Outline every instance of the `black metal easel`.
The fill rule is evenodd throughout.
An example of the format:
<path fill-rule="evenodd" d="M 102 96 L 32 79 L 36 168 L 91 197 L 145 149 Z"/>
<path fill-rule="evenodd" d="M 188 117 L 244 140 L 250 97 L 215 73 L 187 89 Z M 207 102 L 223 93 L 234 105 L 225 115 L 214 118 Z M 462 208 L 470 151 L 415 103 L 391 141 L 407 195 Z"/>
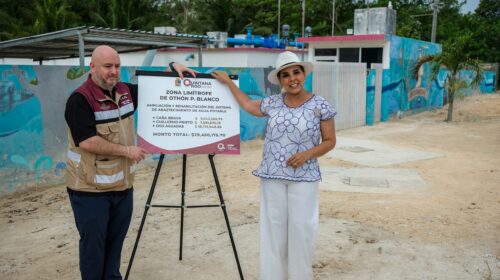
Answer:
<path fill-rule="evenodd" d="M 179 255 L 179 260 L 182 260 L 183 235 L 184 217 L 184 208 L 191 208 L 221 207 L 223 212 L 231 243 L 239 273 L 240 279 L 244 280 L 237 252 L 232 233 L 225 205 L 223 196 L 217 174 L 213 158 L 214 158 L 214 154 L 208 155 L 220 202 L 220 205 L 185 205 L 185 197 L 186 167 L 187 155 L 183 154 L 182 176 L 181 199 L 181 205 L 153 205 L 151 202 L 159 175 L 164 158 L 164 154 L 161 154 L 155 173 L 147 201 L 142 219 L 132 253 L 125 276 L 125 280 L 128 280 L 128 278 L 133 262 L 140 238 L 146 218 L 148 212 L 151 207 L 176 208 L 181 208 L 180 240 Z"/>

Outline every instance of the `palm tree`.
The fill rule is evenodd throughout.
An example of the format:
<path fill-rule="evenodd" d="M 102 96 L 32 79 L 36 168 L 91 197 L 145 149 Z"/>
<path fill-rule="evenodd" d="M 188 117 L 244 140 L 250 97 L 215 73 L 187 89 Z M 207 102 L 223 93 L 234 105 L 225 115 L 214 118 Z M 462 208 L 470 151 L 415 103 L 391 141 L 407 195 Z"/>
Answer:
<path fill-rule="evenodd" d="M 436 79 L 441 68 L 448 71 L 448 79 L 445 83 L 444 87 L 448 94 L 448 101 L 449 105 L 448 109 L 447 118 L 444 120 L 452 123 L 453 107 L 455 95 L 463 89 L 478 85 L 482 78 L 482 70 L 479 64 L 479 61 L 468 57 L 465 50 L 466 45 L 470 38 L 470 34 L 466 34 L 454 40 L 446 42 L 443 47 L 443 52 L 439 54 L 424 56 L 417 61 L 413 68 L 413 74 L 416 78 L 421 66 L 426 63 L 432 63 L 431 69 L 431 78 Z M 468 82 L 461 77 L 458 73 L 465 70 L 472 70 L 475 74 L 475 75 L 472 81 Z"/>
<path fill-rule="evenodd" d="M 165 26 L 170 17 L 165 17 L 160 11 L 161 7 L 168 4 L 173 1 L 157 0 L 88 0 L 84 1 L 74 0 L 70 0 L 74 3 L 76 2 L 82 11 L 80 14 L 84 20 L 84 24 L 100 27 L 141 30 L 148 30 L 152 31 L 155 26 Z"/>
<path fill-rule="evenodd" d="M 5 11 L 0 10 L 0 41 L 12 39 L 20 37 L 28 36 L 32 34 L 32 29 L 27 26 L 17 17 L 11 15 Z"/>
<path fill-rule="evenodd" d="M 34 26 L 35 30 L 39 33 L 44 33 L 58 30 L 70 27 L 75 25 L 73 20 L 76 15 L 70 11 L 70 6 L 66 0 L 38 0 L 34 2 L 35 18 L 35 22 Z"/>

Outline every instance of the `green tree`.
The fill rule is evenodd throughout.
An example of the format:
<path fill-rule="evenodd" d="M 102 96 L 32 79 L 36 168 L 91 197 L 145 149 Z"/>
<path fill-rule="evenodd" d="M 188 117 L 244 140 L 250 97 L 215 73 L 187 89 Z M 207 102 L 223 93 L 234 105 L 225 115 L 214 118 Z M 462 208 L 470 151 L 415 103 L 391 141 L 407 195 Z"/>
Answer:
<path fill-rule="evenodd" d="M 164 25 L 176 27 L 177 31 L 181 33 L 192 33 L 196 32 L 200 29 L 197 27 L 198 21 L 196 17 L 196 9 L 198 1 L 196 0 L 175 0 L 171 1 L 165 1 L 159 6 L 158 10 L 161 15 L 160 20 L 157 20 L 154 26 L 160 26 Z"/>
<path fill-rule="evenodd" d="M 313 36 L 324 35 L 331 35 L 332 19 L 332 1 L 312 1 L 308 2 L 306 0 L 306 19 L 305 26 L 311 26 L 313 34 Z"/>
<path fill-rule="evenodd" d="M 133 1 L 110 0 L 104 5 L 99 5 L 98 11 L 91 11 L 90 16 L 93 22 L 96 23 L 96 26 L 113 28 L 117 28 L 132 29 L 135 22 L 140 21 L 142 17 L 134 18 L 132 14 L 132 10 L 135 9 Z"/>
<path fill-rule="evenodd" d="M 418 60 L 414 66 L 413 71 L 414 77 L 418 76 L 418 73 L 421 66 L 426 63 L 432 63 L 432 77 L 436 78 L 441 68 L 445 69 L 449 72 L 447 81 L 444 86 L 448 93 L 448 102 L 449 104 L 446 121 L 451 123 L 452 121 L 454 101 L 457 93 L 462 89 L 478 84 L 482 78 L 482 70 L 479 64 L 479 61 L 471 59 L 464 55 L 464 51 L 467 41 L 470 40 L 471 34 L 466 34 L 454 40 L 447 41 L 444 46 L 442 54 L 424 56 Z M 475 76 L 472 82 L 469 85 L 459 74 L 459 72 L 464 70 L 471 70 L 475 72 Z"/>
<path fill-rule="evenodd" d="M 238 22 L 247 22 L 242 26 L 237 26 L 240 30 L 239 33 L 245 33 L 244 29 L 250 23 L 254 28 L 254 33 L 262 35 L 270 35 L 277 32 L 278 28 L 277 26 L 278 22 L 278 1 L 272 0 L 250 1 L 246 0 L 244 1 L 236 1 L 239 7 L 235 10 L 239 13 L 235 16 Z"/>
<path fill-rule="evenodd" d="M 202 34 L 208 31 L 226 31 L 230 37 L 240 33 L 246 33 L 245 29 L 250 23 L 253 27 L 253 33 L 259 35 L 269 35 L 278 32 L 278 0 L 85 0 L 15 0 L 0 0 L 0 40 L 6 40 L 83 25 L 101 27 L 146 30 L 151 30 L 156 26 L 174 26 L 181 32 Z M 474 13 L 463 15 L 458 11 L 464 0 L 441 0 L 441 7 L 438 17 L 437 43 L 443 42 L 467 32 L 471 32 L 472 36 L 464 51 L 471 56 L 486 62 L 500 62 L 500 17 L 500 0 L 482 0 Z M 397 23 L 396 34 L 400 36 L 429 41 L 431 37 L 432 17 L 432 8 L 430 4 L 435 0 L 391 0 L 393 8 L 397 11 Z M 332 0 L 306 0 L 305 26 L 312 26 L 313 36 L 331 35 L 332 13 Z M 336 0 L 335 11 L 335 35 L 345 35 L 347 30 L 354 27 L 354 9 L 366 8 L 368 2 L 370 7 L 387 7 L 389 0 Z M 288 24 L 293 39 L 294 33 L 301 34 L 302 28 L 302 0 L 281 0 L 281 25 Z"/>
<path fill-rule="evenodd" d="M 432 5 L 435 0 L 391 0 L 393 8 L 397 11 L 396 35 L 420 40 L 431 41 L 432 29 L 433 9 Z M 436 41 L 439 43 L 463 34 L 464 28 L 463 20 L 464 16 L 460 12 L 460 8 L 465 2 L 457 0 L 440 0 L 437 22 Z M 389 0 L 379 0 L 369 6 L 371 7 L 387 7 Z M 469 26 L 465 26 L 465 30 L 469 30 Z"/>
<path fill-rule="evenodd" d="M 71 11 L 67 0 L 36 0 L 34 4 L 35 15 L 34 30 L 38 33 L 44 33 L 64 29 L 70 27 L 74 27 L 68 19 L 75 17 L 75 14 Z"/>
<path fill-rule="evenodd" d="M 250 0 L 234 0 L 229 2 L 231 2 L 231 6 L 225 9 L 220 6 L 215 7 L 222 10 L 218 14 L 224 19 L 224 13 L 228 13 L 227 16 L 231 22 L 227 31 L 230 36 L 236 34 L 241 34 L 246 33 L 246 27 L 250 25 L 253 27 L 253 33 L 259 35 L 269 35 L 277 32 L 278 14 L 278 1 L 272 0 L 258 0 L 254 1 Z M 226 11 L 226 9 L 230 9 L 230 11 Z M 224 20 L 219 20 L 220 22 Z"/>
<path fill-rule="evenodd" d="M 195 10 L 196 30 L 202 33 L 209 31 L 218 31 L 227 32 L 229 36 L 234 36 L 234 34 L 245 32 L 245 26 L 252 23 L 252 18 L 244 18 L 245 9 L 247 5 L 246 1 L 230 0 L 201 0 L 196 3 L 194 10 Z M 256 5 L 250 5 L 253 7 Z M 258 12 L 255 9 L 254 12 Z"/>
<path fill-rule="evenodd" d="M 460 9 L 464 2 L 457 0 L 439 0 L 442 5 L 439 11 L 437 21 L 436 42 L 441 43 L 458 38 L 466 32 L 470 31 L 470 29 L 463 25 L 464 15 L 460 14 Z M 433 30 L 429 29 L 428 37 L 426 36 L 422 38 L 425 40 L 430 41 L 432 31 Z M 432 27 L 432 16 L 431 18 L 431 29 Z"/>
<path fill-rule="evenodd" d="M 85 1 L 75 0 L 70 0 L 72 10 L 77 12 L 80 16 L 81 25 L 112 28 L 129 29 L 152 30 L 156 23 L 161 22 L 160 6 L 165 1 L 145 0 L 89 0 Z"/>
<path fill-rule="evenodd" d="M 500 5 L 499 1 L 493 0 L 481 0 L 478 6 L 475 11 L 475 14 L 484 19 L 487 19 L 492 21 L 500 19 Z"/>
<path fill-rule="evenodd" d="M 28 36 L 34 33 L 33 28 L 33 12 L 31 8 L 32 2 L 31 0 L 20 0 L 16 1 L 16 5 L 13 5 L 11 0 L 0 0 L 0 40 L 8 40 L 20 37 Z"/>
<path fill-rule="evenodd" d="M 4 11 L 0 11 L 0 41 L 5 40 L 13 39 L 19 37 L 28 36 L 32 33 L 25 26 L 21 20 L 17 18 L 10 15 Z"/>
<path fill-rule="evenodd" d="M 500 63 L 500 1 L 494 0 L 481 0 L 473 15 L 469 15 L 469 25 L 473 32 L 466 51 L 473 57 L 475 57 L 485 62 L 493 62 Z"/>

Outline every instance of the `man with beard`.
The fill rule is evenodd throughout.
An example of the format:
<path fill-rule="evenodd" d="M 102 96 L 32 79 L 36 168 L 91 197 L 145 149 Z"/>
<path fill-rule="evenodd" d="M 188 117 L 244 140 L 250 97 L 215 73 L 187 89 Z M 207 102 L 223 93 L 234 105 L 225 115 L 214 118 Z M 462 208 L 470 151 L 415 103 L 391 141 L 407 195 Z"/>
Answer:
<path fill-rule="evenodd" d="M 122 279 L 119 269 L 122 247 L 131 220 L 133 205 L 133 183 L 136 166 L 146 155 L 146 150 L 134 144 L 135 133 L 134 120 L 134 113 L 137 107 L 138 86 L 134 84 L 120 82 L 120 58 L 116 50 L 108 46 L 102 45 L 94 49 L 90 64 L 91 72 L 86 82 L 73 92 L 66 102 L 65 118 L 69 128 L 68 138 L 67 188 L 78 231 L 80 235 L 79 250 L 81 276 L 83 280 Z M 195 76 L 195 72 L 181 64 L 170 63 L 170 68 L 178 73 L 182 77 L 182 72 L 188 72 Z"/>

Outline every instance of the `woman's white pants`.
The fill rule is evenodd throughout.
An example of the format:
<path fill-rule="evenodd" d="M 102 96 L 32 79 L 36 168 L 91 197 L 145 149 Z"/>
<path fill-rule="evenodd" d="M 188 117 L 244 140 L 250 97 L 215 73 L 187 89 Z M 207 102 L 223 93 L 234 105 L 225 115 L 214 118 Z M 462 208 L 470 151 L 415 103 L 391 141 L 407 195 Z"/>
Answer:
<path fill-rule="evenodd" d="M 314 182 L 296 182 L 284 180 L 266 179 L 261 178 L 260 201 L 260 280 L 311 280 L 313 276 L 312 271 L 312 264 L 319 219 L 318 181 Z"/>

